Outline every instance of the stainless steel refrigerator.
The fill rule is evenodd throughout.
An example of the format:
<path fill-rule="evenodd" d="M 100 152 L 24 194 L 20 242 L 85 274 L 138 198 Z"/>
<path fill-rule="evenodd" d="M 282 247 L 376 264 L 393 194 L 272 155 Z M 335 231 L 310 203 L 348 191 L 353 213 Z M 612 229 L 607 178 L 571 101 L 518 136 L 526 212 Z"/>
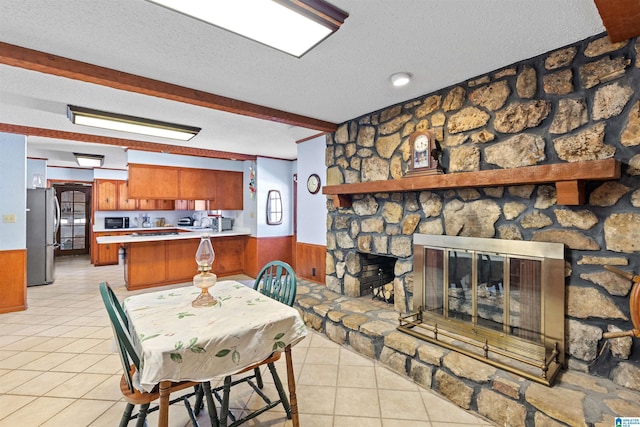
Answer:
<path fill-rule="evenodd" d="M 27 189 L 27 209 L 26 222 L 27 230 L 26 234 L 27 252 L 27 286 L 50 284 L 55 281 L 55 272 L 54 251 L 57 246 L 56 235 L 60 221 L 60 211 L 54 188 L 37 188 L 35 189 Z"/>

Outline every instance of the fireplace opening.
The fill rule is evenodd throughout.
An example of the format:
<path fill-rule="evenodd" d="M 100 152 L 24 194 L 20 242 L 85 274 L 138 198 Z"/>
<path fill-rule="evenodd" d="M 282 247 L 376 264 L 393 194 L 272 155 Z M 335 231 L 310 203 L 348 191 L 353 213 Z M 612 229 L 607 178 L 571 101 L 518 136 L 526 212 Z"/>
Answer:
<path fill-rule="evenodd" d="M 400 330 L 519 374 L 549 386 L 564 362 L 564 245 L 555 243 L 516 241 L 449 236 L 432 236 L 415 234 L 414 239 L 414 305 L 412 314 L 401 319 Z"/>
<path fill-rule="evenodd" d="M 366 295 L 371 294 L 373 299 L 378 299 L 390 303 L 394 303 L 394 296 L 393 283 L 395 275 L 394 270 L 395 268 L 396 258 L 386 256 L 364 253 L 360 253 L 361 270 L 360 283 L 360 295 Z"/>

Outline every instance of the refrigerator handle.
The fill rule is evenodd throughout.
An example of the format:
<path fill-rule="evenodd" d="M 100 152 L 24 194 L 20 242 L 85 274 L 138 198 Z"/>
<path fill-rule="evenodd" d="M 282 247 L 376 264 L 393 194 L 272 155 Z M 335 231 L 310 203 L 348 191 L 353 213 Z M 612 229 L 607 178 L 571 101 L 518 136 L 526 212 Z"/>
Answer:
<path fill-rule="evenodd" d="M 60 226 L 61 216 L 61 211 L 59 202 L 57 197 L 54 193 L 54 198 L 56 210 L 55 224 L 54 227 L 54 245 L 57 245 L 58 243 L 56 240 L 58 231 Z"/>

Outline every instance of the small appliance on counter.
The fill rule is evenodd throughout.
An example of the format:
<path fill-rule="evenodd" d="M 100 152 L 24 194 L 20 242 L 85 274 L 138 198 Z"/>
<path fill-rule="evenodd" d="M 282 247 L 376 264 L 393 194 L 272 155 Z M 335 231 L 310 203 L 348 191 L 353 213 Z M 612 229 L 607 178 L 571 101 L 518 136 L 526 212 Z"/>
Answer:
<path fill-rule="evenodd" d="M 210 216 L 211 222 L 211 229 L 219 231 L 225 231 L 232 230 L 233 226 L 233 218 L 225 218 L 218 216 Z"/>
<path fill-rule="evenodd" d="M 145 228 L 150 228 L 152 225 L 150 217 L 148 214 L 146 214 L 142 216 L 142 227 Z"/>
<path fill-rule="evenodd" d="M 107 229 L 112 229 L 129 228 L 129 217 L 105 217 L 104 220 L 104 228 Z"/>
<path fill-rule="evenodd" d="M 193 224 L 193 219 L 189 217 L 184 217 L 177 220 L 177 226 L 192 226 Z"/>

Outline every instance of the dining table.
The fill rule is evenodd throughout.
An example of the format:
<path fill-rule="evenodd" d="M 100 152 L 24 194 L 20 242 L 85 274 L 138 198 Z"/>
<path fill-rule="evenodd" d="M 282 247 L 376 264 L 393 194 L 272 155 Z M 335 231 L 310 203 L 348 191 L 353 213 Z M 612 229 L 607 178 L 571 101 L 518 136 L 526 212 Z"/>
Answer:
<path fill-rule="evenodd" d="M 149 392 L 159 385 L 159 427 L 168 426 L 169 395 L 168 388 L 171 382 L 186 381 L 203 382 L 231 375 L 264 360 L 274 352 L 285 352 L 289 395 L 293 425 L 299 426 L 297 403 L 290 348 L 306 337 L 307 330 L 298 310 L 262 294 L 248 286 L 234 280 L 224 280 L 208 290 L 217 301 L 215 305 L 208 307 L 192 307 L 192 302 L 202 291 L 198 288 L 191 286 L 156 291 L 127 297 L 123 302 L 135 348 L 140 358 L 140 370 L 134 379 L 135 384 L 139 389 Z"/>

